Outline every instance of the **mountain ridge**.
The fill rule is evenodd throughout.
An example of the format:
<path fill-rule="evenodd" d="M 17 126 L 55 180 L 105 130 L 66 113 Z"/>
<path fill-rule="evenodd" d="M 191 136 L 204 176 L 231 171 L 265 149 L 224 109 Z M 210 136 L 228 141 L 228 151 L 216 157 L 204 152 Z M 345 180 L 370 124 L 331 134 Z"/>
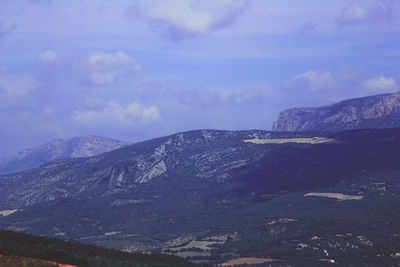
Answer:
<path fill-rule="evenodd" d="M 19 152 L 14 156 L 0 159 L 0 174 L 10 173 L 20 171 L 26 170 L 30 168 L 36 167 L 52 160 L 66 158 L 75 158 L 92 156 L 113 150 L 129 144 L 129 143 L 109 138 L 90 135 L 85 136 L 80 136 L 68 138 L 63 138 L 55 139 L 50 141 Z"/>
<path fill-rule="evenodd" d="M 336 103 L 320 107 L 301 107 L 288 109 L 281 112 L 278 116 L 277 120 L 273 124 L 272 131 L 341 131 L 353 129 L 374 128 L 387 128 L 400 127 L 400 92 L 394 93 L 382 94 L 344 100 Z"/>
<path fill-rule="evenodd" d="M 238 131 L 198 130 L 175 134 L 134 144 L 92 157 L 56 160 L 27 171 L 0 176 L 0 208 L 5 216 L 0 217 L 0 228 L 62 238 L 127 251 L 138 252 L 171 253 L 191 260 L 218 263 L 238 257 L 262 257 L 291 261 L 307 258 L 307 247 L 313 245 L 312 261 L 325 256 L 324 249 L 336 257 L 357 257 L 372 250 L 369 242 L 375 243 L 370 259 L 385 245 L 386 253 L 399 248 L 397 235 L 400 231 L 397 214 L 389 211 L 398 209 L 400 160 L 397 156 L 400 146 L 400 128 L 355 130 L 336 133 L 296 132 L 274 132 L 258 130 Z M 354 200 L 338 201 L 319 197 L 315 192 L 343 196 Z M 345 240 L 336 236 L 342 232 L 355 234 Z M 336 242 L 341 245 L 340 250 L 329 247 Z M 322 236 L 323 241 L 314 241 L 313 236 Z M 382 236 L 394 242 L 382 243 Z M 318 266 L 314 261 L 302 266 Z M 323 144 L 314 140 L 330 140 Z M 353 248 L 346 247 L 346 242 L 352 243 Z M 364 236 L 367 240 L 359 240 L 357 236 Z M 390 222 L 391 228 L 385 227 Z"/>

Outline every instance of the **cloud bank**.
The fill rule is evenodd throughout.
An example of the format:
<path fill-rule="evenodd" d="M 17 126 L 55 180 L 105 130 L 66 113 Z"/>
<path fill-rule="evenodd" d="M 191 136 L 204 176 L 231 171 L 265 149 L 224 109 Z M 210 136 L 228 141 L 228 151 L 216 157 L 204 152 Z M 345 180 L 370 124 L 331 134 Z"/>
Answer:
<path fill-rule="evenodd" d="M 72 119 L 76 122 L 87 125 L 97 125 L 95 124 L 111 125 L 118 124 L 128 126 L 133 126 L 141 122 L 153 121 L 160 119 L 160 116 L 158 107 L 153 105 L 147 106 L 143 106 L 141 103 L 133 102 L 125 107 L 116 102 L 110 101 L 107 106 L 100 110 L 82 110 L 73 112 Z"/>
<path fill-rule="evenodd" d="M 2 75 L 4 76 L 0 76 L 0 96 L 7 97 L 12 97 L 25 96 L 32 92 L 39 86 L 40 86 L 40 82 L 36 79 L 33 77 L 28 75 L 26 76 L 6 75 Z"/>
<path fill-rule="evenodd" d="M 390 21 L 392 15 L 393 9 L 393 0 L 364 0 L 362 1 L 354 1 L 342 9 L 340 16 L 337 19 L 337 23 L 342 26 L 349 26 L 370 23 L 379 22 L 383 21 L 384 22 Z"/>
<path fill-rule="evenodd" d="M 293 102 L 302 103 L 313 106 L 323 104 L 328 104 L 348 98 L 360 97 L 370 95 L 395 92 L 400 88 L 394 77 L 388 77 L 378 74 L 370 74 L 358 68 L 350 67 L 345 66 L 335 71 L 313 70 L 308 71 L 295 76 L 287 80 L 283 85 L 281 89 L 281 93 L 286 95 L 287 99 L 292 99 Z"/>
<path fill-rule="evenodd" d="M 100 51 L 99 52 L 95 52 L 75 60 L 73 63 L 73 72 L 78 79 L 84 82 L 94 85 L 110 85 L 121 81 L 125 75 L 135 73 L 142 71 L 142 67 L 135 59 L 124 52 L 108 53 Z"/>
<path fill-rule="evenodd" d="M 249 8 L 251 2 L 248 0 L 136 0 L 133 6 L 127 12 L 128 16 L 142 20 L 153 30 L 169 40 L 176 41 L 187 38 L 205 35 L 213 31 L 233 24 L 237 18 Z"/>
<path fill-rule="evenodd" d="M 38 55 L 38 59 L 41 63 L 46 64 L 50 64 L 48 65 L 55 64 L 57 61 L 57 53 L 52 50 L 46 50 Z"/>

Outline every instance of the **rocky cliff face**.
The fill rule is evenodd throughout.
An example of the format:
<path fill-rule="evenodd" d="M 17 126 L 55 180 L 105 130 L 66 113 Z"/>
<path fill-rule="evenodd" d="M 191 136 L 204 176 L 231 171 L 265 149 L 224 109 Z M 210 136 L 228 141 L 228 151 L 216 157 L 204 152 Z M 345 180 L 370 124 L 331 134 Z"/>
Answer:
<path fill-rule="evenodd" d="M 107 138 L 94 136 L 80 136 L 82 137 L 77 137 L 62 139 L 57 139 L 41 145 L 20 152 L 15 156 L 8 158 L 0 159 L 0 174 L 20 171 L 35 167 L 56 159 L 85 157 L 92 156 L 116 149 L 128 144 L 128 143 Z"/>
<path fill-rule="evenodd" d="M 283 111 L 279 114 L 278 119 L 273 125 L 273 131 L 334 131 L 351 129 L 374 128 L 383 128 L 400 127 L 400 93 L 387 94 L 377 95 L 354 99 L 347 100 L 330 105 L 317 108 L 294 108 Z"/>

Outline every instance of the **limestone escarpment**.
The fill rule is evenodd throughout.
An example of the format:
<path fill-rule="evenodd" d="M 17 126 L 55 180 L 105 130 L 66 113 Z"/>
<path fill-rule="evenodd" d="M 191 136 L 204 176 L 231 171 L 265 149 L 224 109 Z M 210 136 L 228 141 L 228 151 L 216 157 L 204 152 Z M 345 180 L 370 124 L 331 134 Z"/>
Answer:
<path fill-rule="evenodd" d="M 347 100 L 330 105 L 316 108 L 294 108 L 283 111 L 279 114 L 278 119 L 273 125 L 273 131 L 333 131 L 368 128 L 385 128 L 400 127 L 400 93 L 392 93 L 365 97 Z"/>

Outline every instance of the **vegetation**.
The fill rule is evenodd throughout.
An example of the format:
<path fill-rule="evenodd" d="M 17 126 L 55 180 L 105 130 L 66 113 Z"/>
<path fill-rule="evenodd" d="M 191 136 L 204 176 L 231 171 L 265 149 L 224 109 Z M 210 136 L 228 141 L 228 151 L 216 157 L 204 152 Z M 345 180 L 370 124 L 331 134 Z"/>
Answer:
<path fill-rule="evenodd" d="M 325 260 L 333 260 L 341 266 L 396 266 L 400 261 L 400 159 L 400 129 L 386 129 L 382 130 L 367 130 L 328 134 L 313 134 L 279 133 L 255 132 L 248 133 L 215 131 L 187 133 L 140 143 L 92 158 L 59 161 L 24 173 L 0 177 L 11 190 L 15 184 L 28 187 L 25 182 L 41 181 L 43 186 L 57 193 L 51 201 L 45 200 L 35 205 L 23 206 L 15 213 L 0 218 L 0 227 L 24 231 L 38 235 L 57 236 L 69 240 L 132 252 L 173 253 L 194 262 L 222 263 L 237 258 L 267 258 L 280 260 L 270 265 L 315 266 L 326 265 Z M 256 144 L 242 142 L 251 136 L 258 138 L 299 138 L 314 136 L 323 136 L 339 141 L 327 144 Z M 167 167 L 167 172 L 144 183 L 136 183 L 135 178 L 142 174 L 140 167 L 153 161 L 154 165 L 163 159 Z M 4 189 L 4 203 L 11 205 L 28 195 L 23 191 L 7 196 Z M 55 186 L 47 184 L 48 176 L 47 171 L 55 178 L 63 177 Z M 126 184 L 114 187 L 112 177 L 121 177 Z M 68 196 L 58 193 L 60 188 L 70 192 Z M 232 161 L 246 164 L 232 166 Z M 337 200 L 325 196 L 341 196 Z M 3 205 L 4 210 L 15 207 Z"/>
<path fill-rule="evenodd" d="M 0 266 L 9 266 L 16 264 L 15 266 L 34 264 L 34 266 L 53 266 L 55 265 L 46 261 L 79 266 L 109 266 L 111 267 L 120 266 L 201 266 L 189 262 L 181 258 L 171 255 L 130 253 L 109 249 L 101 248 L 91 245 L 77 243 L 73 243 L 53 238 L 39 237 L 10 231 L 0 230 L 0 254 L 9 256 L 0 258 Z"/>

